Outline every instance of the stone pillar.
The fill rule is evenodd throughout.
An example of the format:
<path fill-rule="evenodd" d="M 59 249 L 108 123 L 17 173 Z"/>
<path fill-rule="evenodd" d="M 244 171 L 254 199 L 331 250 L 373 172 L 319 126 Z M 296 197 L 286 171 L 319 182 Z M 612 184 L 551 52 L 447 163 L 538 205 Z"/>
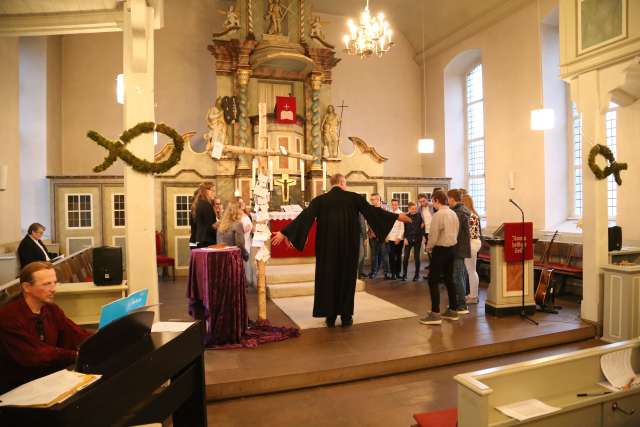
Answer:
<path fill-rule="evenodd" d="M 124 5 L 123 50 L 123 67 L 125 88 L 124 115 L 123 120 L 124 128 L 128 129 L 143 121 L 155 121 L 154 108 L 154 10 L 146 5 L 146 0 L 128 0 Z M 129 165 L 124 166 L 124 186 L 126 201 L 126 235 L 127 277 L 130 293 L 145 288 L 149 289 L 148 304 L 158 303 L 158 295 L 157 272 L 155 254 L 155 180 L 153 174 L 144 174 L 134 171 Z M 154 155 L 153 134 L 144 134 L 132 140 L 126 147 L 131 153 L 139 158 L 153 161 Z"/>
<path fill-rule="evenodd" d="M 251 71 L 247 69 L 239 69 L 237 75 L 239 98 L 239 145 L 243 147 L 249 147 L 249 139 L 251 136 L 251 131 L 248 116 L 248 84 Z M 250 169 L 250 159 L 245 155 L 240 155 L 239 158 L 238 169 Z"/>
<path fill-rule="evenodd" d="M 314 157 L 311 167 L 311 170 L 321 170 L 322 154 L 321 120 L 320 105 L 320 91 L 322 84 L 322 74 L 318 73 L 313 73 L 311 76 L 311 101 L 312 119 L 311 142 L 311 153 Z"/>
<path fill-rule="evenodd" d="M 608 242 L 607 235 L 608 221 L 607 180 L 598 180 L 588 166 L 588 154 L 594 143 L 606 144 L 604 116 L 607 109 L 609 99 L 600 82 L 600 71 L 595 70 L 581 75 L 571 85 L 572 98 L 576 103 L 578 109 L 582 115 L 582 171 L 583 193 L 583 298 L 581 306 L 581 317 L 586 320 L 601 323 L 602 303 L 601 299 L 602 287 L 602 275 L 600 267 L 607 263 L 608 251 Z"/>

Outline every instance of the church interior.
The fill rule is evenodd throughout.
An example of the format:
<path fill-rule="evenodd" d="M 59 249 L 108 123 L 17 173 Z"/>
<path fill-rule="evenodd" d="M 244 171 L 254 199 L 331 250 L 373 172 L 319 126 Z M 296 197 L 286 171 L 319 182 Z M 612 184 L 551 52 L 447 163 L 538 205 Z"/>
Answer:
<path fill-rule="evenodd" d="M 640 285 L 640 226 L 633 218 L 640 205 L 630 189 L 640 184 L 640 148 L 632 148 L 640 133 L 640 0 L 1 0 L 0 5 L 0 129 L 0 361 L 22 354 L 9 348 L 5 306 L 28 296 L 33 282 L 25 281 L 22 245 L 27 241 L 56 274 L 55 305 L 92 336 L 72 350 L 75 369 L 87 382 L 44 403 L 14 404 L 0 383 L 0 425 L 101 426 L 496 426 L 640 426 Z M 319 215 L 302 250 L 271 242 L 339 183 L 346 178 L 346 189 L 399 214 L 418 211 L 422 227 L 412 256 L 408 235 L 380 243 L 370 227 L 359 227 L 355 285 L 353 317 L 343 314 L 334 328 L 329 316 L 317 315 L 319 277 L 340 273 L 319 261 L 337 254 L 326 254 Z M 481 232 L 465 272 L 468 295 L 456 316 L 429 325 L 433 280 L 444 306 L 451 294 L 429 274 L 436 259 L 427 247 L 425 211 L 433 222 L 440 193 L 455 203 L 468 198 Z M 201 194 L 206 194 L 215 226 L 213 241 L 193 237 Z M 244 244 L 229 244 L 219 239 L 236 209 L 248 219 Z M 144 302 L 105 323 L 110 307 L 130 305 L 142 294 Z M 329 239 L 345 243 L 351 237 L 334 232 Z M 468 287 L 473 275 L 479 279 L 479 292 Z"/>

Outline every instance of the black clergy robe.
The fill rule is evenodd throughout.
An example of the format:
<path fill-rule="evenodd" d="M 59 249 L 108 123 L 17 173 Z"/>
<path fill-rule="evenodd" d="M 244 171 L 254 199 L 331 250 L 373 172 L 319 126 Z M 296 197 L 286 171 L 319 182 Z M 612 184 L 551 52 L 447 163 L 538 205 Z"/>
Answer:
<path fill-rule="evenodd" d="M 313 317 L 348 316 L 353 315 L 355 289 L 356 285 L 360 232 L 359 213 L 363 214 L 369 225 L 378 236 L 387 236 L 399 215 L 371 206 L 362 196 L 335 186 L 327 193 L 313 199 L 308 207 L 301 212 L 294 221 L 281 231 L 298 250 L 302 251 L 305 245 L 308 233 L 315 219 L 317 223 L 316 248 L 315 287 Z"/>

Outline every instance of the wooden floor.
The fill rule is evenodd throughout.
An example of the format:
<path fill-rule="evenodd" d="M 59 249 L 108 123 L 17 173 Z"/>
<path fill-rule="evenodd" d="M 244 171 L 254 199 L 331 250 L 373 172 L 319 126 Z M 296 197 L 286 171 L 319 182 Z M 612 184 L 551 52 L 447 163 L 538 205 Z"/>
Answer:
<path fill-rule="evenodd" d="M 277 343 L 266 344 L 255 349 L 211 350 L 206 353 L 206 370 L 207 398 L 211 401 L 356 380 L 441 366 L 585 340 L 595 336 L 595 328 L 580 321 L 577 302 L 568 300 L 559 302 L 564 307 L 559 315 L 537 313 L 534 317 L 541 323 L 537 326 L 516 316 L 499 318 L 485 315 L 483 302 L 471 308 L 471 314 L 463 316 L 456 322 L 445 321 L 442 326 L 425 326 L 418 323 L 418 317 L 357 325 L 350 328 L 320 329 L 304 330 L 300 337 Z M 429 304 L 427 285 L 424 281 L 414 282 L 367 280 L 367 291 L 377 296 L 421 315 L 425 313 Z M 179 278 L 175 281 L 160 282 L 161 316 L 163 320 L 188 320 L 186 301 L 186 280 Z M 268 318 L 275 325 L 296 326 L 276 305 L 268 303 Z M 256 293 L 249 290 L 249 316 L 255 319 L 256 307 Z M 443 292 L 444 301 L 448 300 Z"/>

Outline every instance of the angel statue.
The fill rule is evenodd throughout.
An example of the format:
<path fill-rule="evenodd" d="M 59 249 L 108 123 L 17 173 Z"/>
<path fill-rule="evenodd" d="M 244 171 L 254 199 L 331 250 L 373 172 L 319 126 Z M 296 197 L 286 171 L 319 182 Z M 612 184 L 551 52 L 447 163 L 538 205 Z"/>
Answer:
<path fill-rule="evenodd" d="M 281 26 L 281 22 L 283 18 L 283 10 L 280 0 L 269 0 L 267 14 L 266 16 L 268 21 L 267 34 L 273 35 L 274 34 L 281 34 L 282 30 Z"/>
<path fill-rule="evenodd" d="M 310 35 L 313 38 L 325 39 L 322 31 L 322 24 L 320 18 L 321 17 L 315 16 L 311 24 Z"/>
<path fill-rule="evenodd" d="M 324 146 L 327 147 L 329 158 L 338 158 L 338 147 L 339 141 L 338 132 L 338 128 L 340 124 L 340 120 L 335 112 L 335 109 L 333 105 L 329 105 L 325 114 L 321 125 L 322 131 L 322 137 Z"/>
<path fill-rule="evenodd" d="M 224 26 L 225 30 L 239 28 L 240 26 L 240 21 L 238 15 L 235 10 L 235 7 L 232 5 L 230 5 L 228 10 L 226 13 L 226 19 L 224 23 Z"/>
<path fill-rule="evenodd" d="M 204 138 L 207 142 L 206 151 L 211 151 L 214 143 L 218 142 L 224 144 L 227 142 L 227 125 L 224 118 L 224 113 L 222 107 L 222 97 L 218 97 L 216 100 L 215 105 L 210 107 L 207 114 L 207 125 L 209 130 L 204 134 Z"/>

